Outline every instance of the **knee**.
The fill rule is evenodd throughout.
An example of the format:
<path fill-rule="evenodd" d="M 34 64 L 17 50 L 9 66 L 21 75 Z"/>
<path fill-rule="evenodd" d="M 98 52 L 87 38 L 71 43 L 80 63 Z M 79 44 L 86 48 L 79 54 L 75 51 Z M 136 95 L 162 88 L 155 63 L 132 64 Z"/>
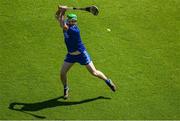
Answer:
<path fill-rule="evenodd" d="M 93 71 L 90 73 L 94 76 L 98 76 L 98 71 L 96 70 L 94 71 Z"/>
<path fill-rule="evenodd" d="M 68 72 L 61 71 L 60 74 L 61 78 L 65 77 L 67 73 Z"/>

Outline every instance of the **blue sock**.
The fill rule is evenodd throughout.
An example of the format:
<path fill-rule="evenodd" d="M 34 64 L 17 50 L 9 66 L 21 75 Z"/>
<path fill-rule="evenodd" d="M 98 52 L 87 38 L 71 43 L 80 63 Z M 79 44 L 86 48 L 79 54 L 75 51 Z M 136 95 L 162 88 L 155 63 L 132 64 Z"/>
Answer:
<path fill-rule="evenodd" d="M 68 86 L 66 85 L 64 85 L 64 89 L 68 89 Z"/>
<path fill-rule="evenodd" d="M 104 82 L 107 82 L 105 83 L 109 85 L 110 83 L 110 79 L 108 79 Z"/>

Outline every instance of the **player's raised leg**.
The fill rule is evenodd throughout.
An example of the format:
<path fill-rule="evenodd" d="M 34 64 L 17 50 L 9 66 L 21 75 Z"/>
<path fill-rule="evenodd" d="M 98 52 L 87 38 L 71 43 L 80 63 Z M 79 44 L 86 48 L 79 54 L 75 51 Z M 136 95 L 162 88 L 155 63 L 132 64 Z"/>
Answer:
<path fill-rule="evenodd" d="M 112 91 L 115 91 L 116 89 L 116 87 L 113 82 L 109 79 L 100 71 L 96 69 L 92 61 L 87 65 L 86 66 L 87 70 L 94 76 L 99 78 L 105 81 L 107 85 L 111 88 Z"/>
<path fill-rule="evenodd" d="M 71 67 L 72 67 L 73 63 L 69 63 L 64 61 L 64 62 L 61 69 L 60 76 L 64 89 L 64 99 L 67 99 L 68 97 L 68 92 L 69 90 L 67 77 L 67 73 Z"/>

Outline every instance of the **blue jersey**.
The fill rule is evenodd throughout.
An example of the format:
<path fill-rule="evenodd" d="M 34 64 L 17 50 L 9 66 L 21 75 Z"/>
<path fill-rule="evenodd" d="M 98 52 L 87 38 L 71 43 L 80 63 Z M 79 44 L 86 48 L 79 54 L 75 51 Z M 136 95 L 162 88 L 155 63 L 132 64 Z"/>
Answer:
<path fill-rule="evenodd" d="M 74 26 L 69 26 L 69 28 L 66 32 L 65 30 L 63 31 L 64 35 L 65 42 L 68 52 L 72 52 L 77 51 L 81 52 L 81 53 L 85 51 L 86 49 L 83 43 L 82 42 L 80 35 L 80 31 L 77 26 L 78 25 L 72 25 Z"/>

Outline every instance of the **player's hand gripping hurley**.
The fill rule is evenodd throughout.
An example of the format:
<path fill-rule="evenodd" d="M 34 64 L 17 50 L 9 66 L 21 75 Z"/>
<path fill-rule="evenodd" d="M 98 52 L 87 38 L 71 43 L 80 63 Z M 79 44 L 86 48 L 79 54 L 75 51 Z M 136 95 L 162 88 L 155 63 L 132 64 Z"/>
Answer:
<path fill-rule="evenodd" d="M 66 10 L 81 10 L 89 12 L 96 16 L 98 15 L 99 11 L 97 7 L 93 5 L 92 6 L 84 7 L 85 8 L 81 7 L 66 7 Z M 58 7 L 60 8 L 64 7 L 60 5 Z"/>

